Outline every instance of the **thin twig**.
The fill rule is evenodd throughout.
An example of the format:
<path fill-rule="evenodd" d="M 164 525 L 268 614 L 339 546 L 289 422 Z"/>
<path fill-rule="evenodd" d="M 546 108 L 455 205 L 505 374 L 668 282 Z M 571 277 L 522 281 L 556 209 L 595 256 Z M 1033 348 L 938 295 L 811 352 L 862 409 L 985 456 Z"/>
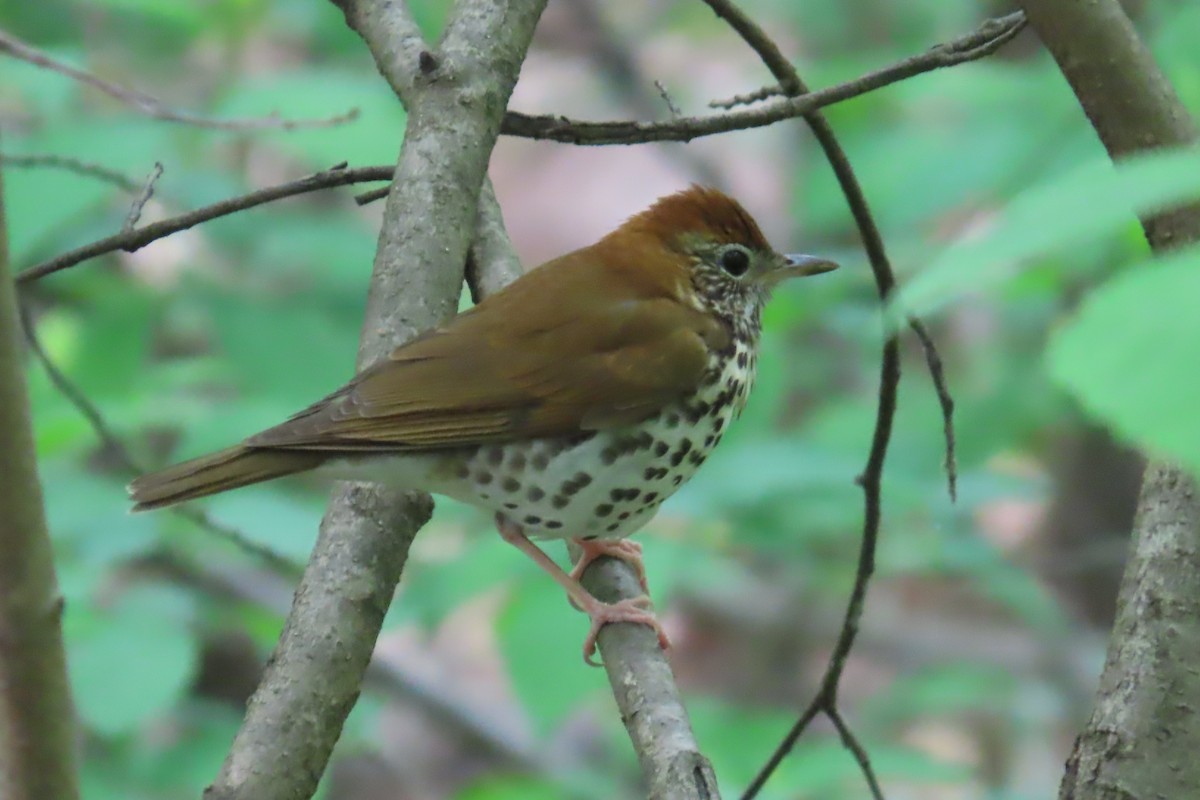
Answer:
<path fill-rule="evenodd" d="M 162 163 L 156 161 L 153 170 L 147 178 L 141 192 L 132 204 L 126 220 L 122 228 L 122 232 L 128 232 L 133 230 L 139 221 L 145 206 L 153 196 L 156 182 L 162 176 L 164 169 Z"/>
<path fill-rule="evenodd" d="M 121 439 L 111 428 L 98 408 L 87 396 L 54 362 L 42 344 L 28 309 L 23 303 L 19 309 L 19 317 L 24 336 L 31 352 L 42 367 L 52 384 L 85 419 L 108 455 L 115 459 L 122 469 L 132 477 L 143 472 Z M 300 575 L 302 569 L 300 565 L 269 548 L 248 538 L 238 530 L 215 521 L 203 510 L 189 507 L 172 507 L 171 512 L 190 521 L 203 531 L 231 544 L 238 549 L 256 558 L 273 571 L 283 576 L 293 579 Z"/>
<path fill-rule="evenodd" d="M 838 687 L 862 617 L 868 585 L 875 568 L 875 555 L 881 515 L 881 479 L 895 414 L 900 374 L 899 340 L 893 335 L 884 342 L 876 420 L 866 466 L 856 481 L 864 491 L 864 521 L 857 568 L 843 623 L 817 694 L 743 795 L 743 800 L 754 798 L 817 714 L 823 712 L 839 727 L 844 742 L 852 749 L 875 798 L 882 798 L 867 753 L 861 748 L 840 715 L 837 705 Z M 895 281 L 883 240 L 849 160 L 824 116 L 814 109 L 803 114 L 829 161 L 859 229 L 883 306 L 895 289 Z M 794 99 L 812 96 L 801 77 L 766 32 L 729 0 L 705 0 L 706 4 L 735 31 L 757 53 L 785 94 Z M 997 38 L 1007 41 L 1025 21 L 1020 14 L 989 22 L 965 42 L 954 45 L 960 51 L 986 55 Z M 949 399 L 937 350 L 919 322 L 911 321 L 923 343 L 940 397 Z M 953 446 L 951 403 L 943 402 L 948 448 Z M 954 466 L 952 449 L 945 459 L 949 470 Z M 949 482 L 953 493 L 954 481 L 952 472 Z"/>
<path fill-rule="evenodd" d="M 395 169 L 389 165 L 349 169 L 341 166 L 310 175 L 303 178 L 235 197 L 180 215 L 152 223 L 136 229 L 123 231 L 68 252 L 19 273 L 16 280 L 20 283 L 36 280 L 100 255 L 117 251 L 134 252 L 157 240 L 207 221 L 287 197 L 323 189 L 357 183 L 390 179 Z"/>
<path fill-rule="evenodd" d="M 682 111 L 674 101 L 664 84 L 659 79 L 655 79 L 653 83 L 674 119 L 682 116 Z"/>
<path fill-rule="evenodd" d="M 993 52 L 1016 35 L 1025 23 L 1020 12 L 988 21 L 972 33 L 848 82 L 751 108 L 719 114 L 682 118 L 665 122 L 609 121 L 580 121 L 557 115 L 528 115 L 517 112 L 506 114 L 502 134 L 585 145 L 630 144 L 660 141 L 684 141 L 725 132 L 765 126 L 782 120 L 803 116 L 826 106 L 852 98 L 923 73 L 981 58 Z"/>
<path fill-rule="evenodd" d="M 709 101 L 708 107 L 716 109 L 731 109 L 743 105 L 748 105 L 782 95 L 784 91 L 777 85 L 766 86 L 752 92 L 736 95 L 728 99 Z"/>
<path fill-rule="evenodd" d="M 101 165 L 71 157 L 52 154 L 32 154 L 26 155 L 0 154 L 0 162 L 9 167 L 28 168 L 57 168 L 105 181 L 131 193 L 139 191 L 144 185 L 136 179 L 118 171 Z"/>
<path fill-rule="evenodd" d="M 56 59 L 5 31 L 0 30 L 0 50 L 16 58 L 59 73 L 102 92 L 153 118 L 202 128 L 233 131 L 244 131 L 276 129 L 284 131 L 335 126 L 353 121 L 360 115 L 356 107 L 338 115 L 321 119 L 296 120 L 286 119 L 274 114 L 259 118 L 218 119 L 173 109 L 149 94 L 118 85 Z"/>
<path fill-rule="evenodd" d="M 846 723 L 839 709 L 835 705 L 825 711 L 838 732 L 844 747 L 851 752 L 859 766 L 874 800 L 884 800 L 884 795 L 865 748 Z"/>

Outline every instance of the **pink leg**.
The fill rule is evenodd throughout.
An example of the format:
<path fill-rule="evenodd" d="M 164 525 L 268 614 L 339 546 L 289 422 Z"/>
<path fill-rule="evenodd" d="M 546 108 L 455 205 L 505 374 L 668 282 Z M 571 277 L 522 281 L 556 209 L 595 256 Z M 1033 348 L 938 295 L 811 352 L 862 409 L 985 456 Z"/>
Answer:
<path fill-rule="evenodd" d="M 645 569 L 642 558 L 642 548 L 640 544 L 626 539 L 600 539 L 586 540 L 579 537 L 572 540 L 583 551 L 579 560 L 568 575 L 576 580 L 580 579 L 583 573 L 592 562 L 603 557 L 611 557 L 625 561 L 635 570 L 642 590 L 649 595 Z"/>
<path fill-rule="evenodd" d="M 629 622 L 648 625 L 656 632 L 660 646 L 665 650 L 669 648 L 669 640 L 650 608 L 649 597 L 628 598 L 612 604 L 605 603 L 597 599 L 580 584 L 578 580 L 565 572 L 526 536 L 520 526 L 501 514 L 497 514 L 496 523 L 502 538 L 525 553 L 567 591 L 569 597 L 578 608 L 588 614 L 591 621 L 591 627 L 584 643 L 583 650 L 585 662 L 593 666 L 600 666 L 592 657 L 596 650 L 596 639 L 601 628 L 609 623 Z"/>

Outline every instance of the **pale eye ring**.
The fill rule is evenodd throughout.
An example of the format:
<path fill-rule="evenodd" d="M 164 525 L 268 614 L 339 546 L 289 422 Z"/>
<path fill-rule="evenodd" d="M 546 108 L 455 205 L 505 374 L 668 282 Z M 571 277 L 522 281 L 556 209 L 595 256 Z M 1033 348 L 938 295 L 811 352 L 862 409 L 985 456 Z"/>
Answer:
<path fill-rule="evenodd" d="M 740 277 L 748 271 L 751 263 L 750 253 L 744 247 L 737 245 L 731 245 L 722 252 L 719 257 L 719 264 L 726 273 L 734 277 Z"/>

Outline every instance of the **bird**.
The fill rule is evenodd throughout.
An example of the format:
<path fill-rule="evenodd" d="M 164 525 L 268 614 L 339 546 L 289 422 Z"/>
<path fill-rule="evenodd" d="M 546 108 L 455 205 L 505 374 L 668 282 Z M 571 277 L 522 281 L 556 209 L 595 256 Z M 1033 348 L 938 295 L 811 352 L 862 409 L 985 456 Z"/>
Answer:
<path fill-rule="evenodd" d="M 813 255 L 783 255 L 770 246 L 755 219 L 735 200 L 717 189 L 695 185 L 660 199 L 594 243 L 538 266 L 444 324 L 403 344 L 332 393 L 280 423 L 227 448 L 136 478 L 128 487 L 134 511 L 154 509 L 309 470 L 336 479 L 370 481 L 447 496 L 493 513 L 499 534 L 530 557 L 565 589 L 571 602 L 591 618 L 583 658 L 593 665 L 598 631 L 608 623 L 629 622 L 650 625 L 665 650 L 670 644 L 652 609 L 639 545 L 629 540 L 700 467 L 744 408 L 755 376 L 762 312 L 774 288 L 785 280 L 835 270 L 836 263 Z M 604 556 L 624 559 L 637 570 L 645 595 L 609 604 L 596 599 L 578 580 L 589 563 Z M 569 573 L 560 568 L 532 539 L 568 539 L 578 545 L 583 554 Z"/>

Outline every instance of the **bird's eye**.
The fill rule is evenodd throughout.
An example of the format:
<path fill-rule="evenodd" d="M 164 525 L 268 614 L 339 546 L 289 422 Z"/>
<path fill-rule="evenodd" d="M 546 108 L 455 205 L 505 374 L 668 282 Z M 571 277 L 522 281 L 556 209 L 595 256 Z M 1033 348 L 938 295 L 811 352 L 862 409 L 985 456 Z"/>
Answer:
<path fill-rule="evenodd" d="M 743 248 L 734 246 L 727 249 L 721 254 L 719 259 L 722 269 L 731 276 L 738 277 L 744 275 L 749 268 L 750 264 L 750 257 L 748 252 Z"/>

